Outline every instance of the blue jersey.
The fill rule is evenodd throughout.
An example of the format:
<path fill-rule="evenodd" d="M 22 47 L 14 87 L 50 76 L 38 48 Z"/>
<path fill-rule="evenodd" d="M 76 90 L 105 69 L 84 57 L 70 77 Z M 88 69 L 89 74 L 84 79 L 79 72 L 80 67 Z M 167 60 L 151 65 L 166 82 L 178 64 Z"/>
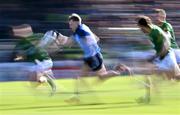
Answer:
<path fill-rule="evenodd" d="M 80 24 L 74 33 L 73 36 L 74 39 L 79 45 L 83 51 L 84 53 L 84 57 L 87 58 L 85 57 L 90 57 L 96 55 L 98 53 L 100 53 L 100 49 L 97 43 L 95 36 L 91 31 L 85 24 L 81 24 L 81 26 Z"/>

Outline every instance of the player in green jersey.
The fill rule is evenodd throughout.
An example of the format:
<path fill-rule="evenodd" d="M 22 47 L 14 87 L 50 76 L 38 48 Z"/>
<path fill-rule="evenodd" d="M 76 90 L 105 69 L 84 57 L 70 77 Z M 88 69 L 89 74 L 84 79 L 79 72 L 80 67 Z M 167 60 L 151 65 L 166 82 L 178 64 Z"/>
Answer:
<path fill-rule="evenodd" d="M 53 74 L 51 69 L 53 65 L 53 63 L 47 51 L 41 47 L 38 46 L 40 38 L 43 37 L 43 34 L 31 34 L 33 35 L 23 36 L 19 35 L 20 39 L 16 45 L 15 50 L 15 61 L 23 61 L 30 62 L 29 64 L 25 65 L 21 68 L 18 69 L 23 70 L 24 70 L 30 73 L 30 80 L 37 81 L 40 83 L 42 83 L 46 82 L 51 86 L 52 90 L 51 95 L 53 95 L 54 94 L 56 90 L 56 86 L 53 80 Z M 16 30 L 18 29 L 16 28 L 21 28 L 21 26 L 13 28 Z"/>
<path fill-rule="evenodd" d="M 168 79 L 179 79 L 180 73 L 180 69 L 176 61 L 175 55 L 173 51 L 170 47 L 170 42 L 167 34 L 159 27 L 153 24 L 152 23 L 150 18 L 146 16 L 140 16 L 139 18 L 138 16 L 137 22 L 138 26 L 144 34 L 145 33 L 148 37 L 149 35 L 149 40 L 151 41 L 154 46 L 156 53 L 154 57 L 152 57 L 153 62 L 155 65 L 155 66 L 152 71 L 153 71 L 156 73 L 162 73 L 166 75 Z M 148 76 L 146 82 L 150 85 L 146 87 L 146 92 L 147 92 L 144 98 L 142 99 L 146 102 L 149 102 L 150 100 L 150 91 L 152 84 L 151 80 Z"/>
<path fill-rule="evenodd" d="M 172 47 L 175 54 L 176 58 L 178 64 L 180 64 L 180 52 L 179 47 L 176 41 L 174 30 L 171 24 L 166 21 L 166 14 L 165 10 L 161 9 L 155 9 L 155 13 L 156 11 L 155 16 L 156 22 L 159 27 L 170 37 L 171 47 L 171 49 Z"/>

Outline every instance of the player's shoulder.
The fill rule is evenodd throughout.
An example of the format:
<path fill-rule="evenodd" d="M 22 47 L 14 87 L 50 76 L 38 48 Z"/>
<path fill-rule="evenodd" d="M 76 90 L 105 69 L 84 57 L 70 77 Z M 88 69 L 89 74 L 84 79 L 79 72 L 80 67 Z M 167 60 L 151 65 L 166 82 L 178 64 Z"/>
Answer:
<path fill-rule="evenodd" d="M 152 26 L 152 31 L 153 33 L 161 30 L 162 29 L 158 26 L 154 24 Z"/>
<path fill-rule="evenodd" d="M 84 24 L 81 24 L 81 26 L 80 24 L 76 30 L 75 34 L 79 35 L 80 36 L 86 36 L 90 35 L 90 31 L 89 27 Z"/>
<path fill-rule="evenodd" d="M 164 30 L 160 29 L 162 28 L 157 25 L 152 26 L 155 28 L 153 29 L 159 32 L 162 32 Z"/>
<path fill-rule="evenodd" d="M 169 22 L 165 21 L 164 20 L 163 25 L 167 27 L 172 27 L 172 26 Z"/>
<path fill-rule="evenodd" d="M 152 29 L 150 33 L 150 36 L 156 36 L 160 34 L 161 32 L 162 34 L 162 29 L 158 26 L 153 24 L 151 29 Z"/>
<path fill-rule="evenodd" d="M 163 24 L 168 25 L 170 24 L 171 25 L 169 22 L 165 21 L 163 21 Z"/>

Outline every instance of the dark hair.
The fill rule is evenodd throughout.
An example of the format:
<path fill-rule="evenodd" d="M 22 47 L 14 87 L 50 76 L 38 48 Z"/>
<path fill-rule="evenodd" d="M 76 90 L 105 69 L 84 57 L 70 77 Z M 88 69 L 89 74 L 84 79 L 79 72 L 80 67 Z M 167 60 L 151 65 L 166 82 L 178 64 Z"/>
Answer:
<path fill-rule="evenodd" d="M 81 17 L 77 14 L 74 13 L 70 15 L 68 19 L 70 21 L 71 20 L 81 22 Z"/>
<path fill-rule="evenodd" d="M 143 26 L 148 26 L 148 24 L 151 24 L 151 19 L 149 17 L 145 16 L 138 17 L 138 18 L 137 22 L 138 20 L 138 25 Z"/>

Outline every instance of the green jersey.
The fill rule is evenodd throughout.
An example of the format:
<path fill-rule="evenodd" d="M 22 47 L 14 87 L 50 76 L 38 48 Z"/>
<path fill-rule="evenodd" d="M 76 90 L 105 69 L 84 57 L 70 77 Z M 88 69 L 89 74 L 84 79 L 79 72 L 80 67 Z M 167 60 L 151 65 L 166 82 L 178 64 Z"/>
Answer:
<path fill-rule="evenodd" d="M 157 54 L 163 53 L 161 52 L 165 49 L 169 49 L 170 45 L 169 47 L 170 44 L 168 39 L 165 34 L 161 28 L 155 25 L 152 25 L 151 28 L 151 32 L 149 33 L 150 39 L 154 45 L 154 49 L 155 49 Z"/>
<path fill-rule="evenodd" d="M 171 44 L 171 47 L 174 48 L 179 48 L 179 47 L 176 42 L 175 37 L 174 31 L 172 25 L 169 23 L 165 21 L 164 21 L 162 25 L 159 27 L 166 32 L 170 32 L 171 36 L 170 40 Z"/>
<path fill-rule="evenodd" d="M 39 40 L 42 36 L 42 34 L 35 34 L 26 38 L 21 38 L 21 39 L 17 44 L 15 49 L 17 50 L 17 53 L 24 56 L 26 61 L 30 61 L 32 62 L 36 59 L 40 60 L 40 61 L 48 59 L 50 59 L 50 58 L 46 50 L 42 48 L 37 47 L 37 45 L 39 41 Z"/>

